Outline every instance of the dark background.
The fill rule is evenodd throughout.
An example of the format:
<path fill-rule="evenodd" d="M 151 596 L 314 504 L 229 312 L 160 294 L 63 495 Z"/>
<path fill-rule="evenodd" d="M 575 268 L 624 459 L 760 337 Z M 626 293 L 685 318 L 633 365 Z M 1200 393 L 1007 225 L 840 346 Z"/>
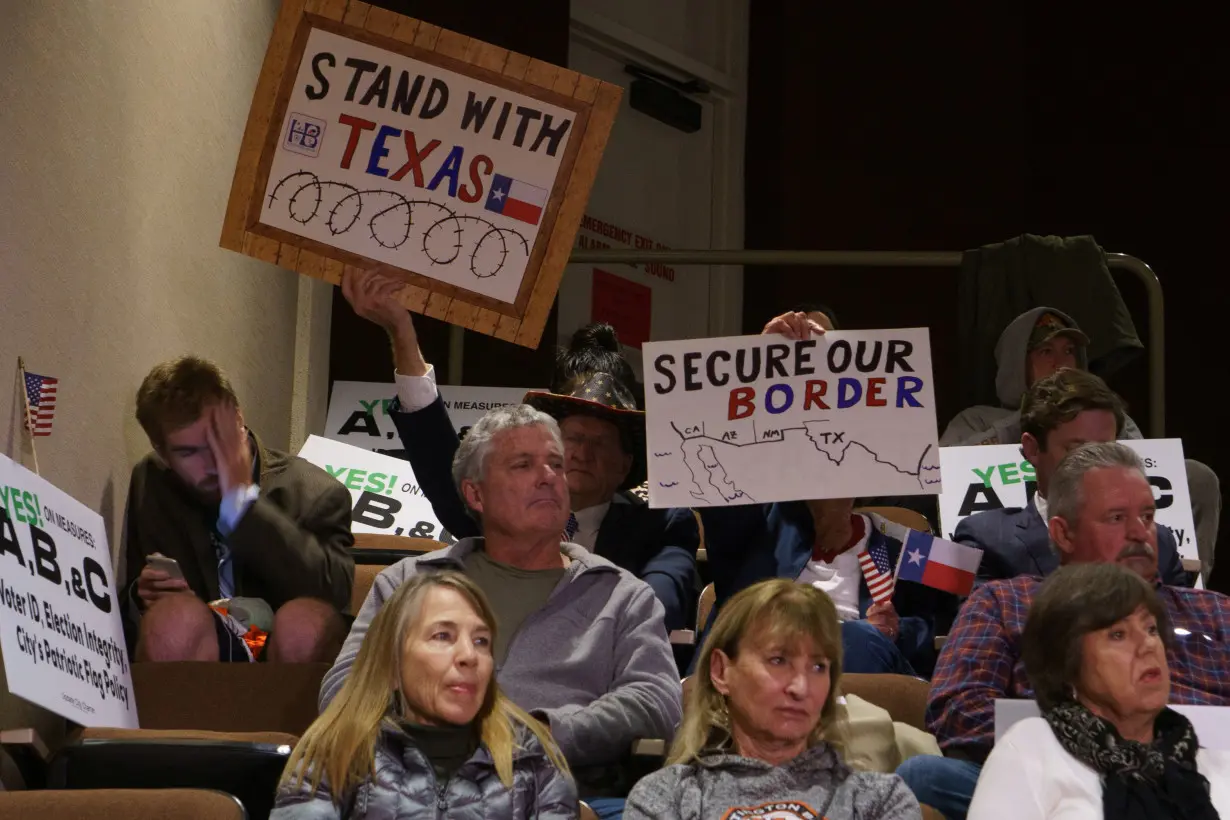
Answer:
<path fill-rule="evenodd" d="M 746 174 L 746 247 L 845 250 L 962 250 L 1024 234 L 1093 235 L 1106 250 L 1134 255 L 1153 267 L 1164 287 L 1166 323 L 1167 435 L 1183 437 L 1186 453 L 1230 477 L 1230 448 L 1219 425 L 1227 287 L 1223 277 L 1228 145 L 1226 90 L 1230 67 L 1219 26 L 1190 8 L 1053 3 L 924 6 L 756 1 L 751 3 Z M 957 410 L 956 269 L 746 269 L 744 330 L 757 333 L 767 319 L 799 300 L 822 301 L 834 307 L 848 328 L 930 325 L 941 428 Z M 559 64 L 567 64 L 568 16 L 567 0 L 548 0 L 527 4 L 382 0 L 378 4 Z M 465 382 L 473 384 L 545 384 L 550 374 L 551 346 L 533 352 L 467 331 Z M 392 360 L 378 331 L 356 320 L 338 292 L 334 310 L 331 378 L 388 381 Z M 1110 379 L 1143 430 L 1150 430 L 1144 355 Z M 416 316 L 425 352 L 443 373 L 447 368 L 447 325 Z M 1143 341 L 1149 334 L 1144 290 L 1130 274 L 1115 273 Z M 1219 563 L 1215 587 L 1230 587 L 1230 556 Z M 554 316 L 542 338 L 554 339 Z"/>
<path fill-rule="evenodd" d="M 1183 437 L 1186 453 L 1230 477 L 1230 449 L 1220 425 L 1220 381 L 1226 374 L 1222 336 L 1227 287 L 1219 269 L 1226 224 L 1227 79 L 1230 72 L 1224 44 L 1209 20 L 1179 9 L 1042 2 L 935 10 L 934 5 L 829 4 L 756 2 L 752 4 L 746 178 L 746 247 L 878 250 L 963 250 L 1022 234 L 1093 235 L 1106 250 L 1134 255 L 1153 267 L 1163 285 L 1166 323 L 1167 435 Z M 957 411 L 956 270 L 768 269 L 745 273 L 745 331 L 754 332 L 783 307 L 808 299 L 828 303 L 850 328 L 930 325 L 941 428 Z M 1146 361 L 1144 356 L 1109 379 L 1143 430 L 1149 431 Z M 1128 273 L 1115 273 L 1143 341 L 1149 333 L 1144 288 Z M 1223 558 L 1213 582 L 1221 589 L 1230 585 L 1230 558 Z M 1222 544 L 1230 516 L 1223 515 Z"/>

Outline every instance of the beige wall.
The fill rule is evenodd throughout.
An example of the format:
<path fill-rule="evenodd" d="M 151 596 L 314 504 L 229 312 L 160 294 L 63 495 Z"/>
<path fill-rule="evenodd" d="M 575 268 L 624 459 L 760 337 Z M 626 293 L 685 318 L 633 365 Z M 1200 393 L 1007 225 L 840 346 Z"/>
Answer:
<path fill-rule="evenodd" d="M 229 372 L 251 424 L 271 446 L 286 448 L 291 431 L 298 283 L 296 275 L 218 248 L 218 237 L 246 115 L 278 4 L 272 0 L 0 0 L 4 24 L 0 31 L 0 203 L 0 444 L 11 457 L 19 448 L 15 359 L 22 354 L 30 371 L 60 378 L 60 399 L 52 437 L 37 440 L 42 475 L 103 515 L 115 550 L 130 468 L 149 446 L 133 417 L 134 392 L 146 371 L 158 361 L 189 351 L 213 358 Z"/>
<path fill-rule="evenodd" d="M 0 446 L 11 458 L 20 454 L 20 399 L 15 372 L 19 353 L 31 371 L 61 379 L 53 436 L 36 440 L 42 475 L 104 516 L 112 549 L 117 550 L 130 468 L 149 448 L 133 417 L 134 395 L 142 377 L 157 362 L 188 351 L 211 357 L 229 371 L 251 426 L 272 446 L 285 448 L 291 434 L 293 385 L 319 388 L 322 375 L 304 372 L 321 354 L 295 356 L 298 276 L 218 248 L 218 237 L 245 119 L 278 4 L 275 0 L 0 0 L 0 290 Z M 0 679 L 0 725 L 35 725 L 52 744 L 62 732 L 63 723 L 6 695 Z M 310 309 L 318 297 L 304 301 L 310 333 L 328 339 L 327 312 Z M 310 424 L 322 402 L 299 398 L 298 425 Z"/>

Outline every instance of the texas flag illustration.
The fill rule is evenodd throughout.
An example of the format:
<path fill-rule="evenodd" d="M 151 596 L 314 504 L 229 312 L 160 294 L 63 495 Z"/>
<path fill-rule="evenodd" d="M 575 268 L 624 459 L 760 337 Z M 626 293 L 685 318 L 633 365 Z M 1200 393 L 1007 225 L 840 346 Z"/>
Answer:
<path fill-rule="evenodd" d="M 550 193 L 545 189 L 499 174 L 495 173 L 485 207 L 487 210 L 534 225 L 538 224 Z"/>
<path fill-rule="evenodd" d="M 911 530 L 902 548 L 897 579 L 916 582 L 961 596 L 968 595 L 972 590 L 977 570 L 982 558 L 982 550 L 934 537 L 928 533 Z"/>

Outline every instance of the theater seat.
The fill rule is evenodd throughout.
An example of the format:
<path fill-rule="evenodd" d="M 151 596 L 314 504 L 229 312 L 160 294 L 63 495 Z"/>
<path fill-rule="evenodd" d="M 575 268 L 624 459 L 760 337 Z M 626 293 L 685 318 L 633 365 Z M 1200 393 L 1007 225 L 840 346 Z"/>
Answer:
<path fill-rule="evenodd" d="M 279 732 L 299 737 L 318 715 L 318 698 L 321 682 L 331 665 L 327 663 L 303 664 L 166 662 L 168 663 L 132 663 L 133 686 L 141 727 L 151 729 L 202 730 L 220 732 Z"/>
<path fill-rule="evenodd" d="M 925 804 L 922 804 L 922 816 L 923 820 L 946 820 L 945 816 L 937 810 Z"/>
<path fill-rule="evenodd" d="M 697 618 L 697 633 L 704 633 L 710 613 L 715 603 L 716 595 L 714 584 L 710 583 L 703 589 L 699 599 Z"/>
<path fill-rule="evenodd" d="M 598 816 L 594 810 L 583 801 L 581 801 L 579 805 L 579 820 L 599 820 Z"/>
<path fill-rule="evenodd" d="M 420 554 L 448 546 L 440 541 L 427 538 L 381 533 L 359 532 L 353 534 L 355 548 L 390 550 L 403 550 Z"/>
<path fill-rule="evenodd" d="M 357 613 L 365 600 L 376 577 L 384 568 L 408 557 L 414 557 L 448 546 L 442 542 L 431 539 L 378 533 L 355 533 L 351 554 L 355 562 L 355 568 L 350 609 L 351 614 Z"/>
<path fill-rule="evenodd" d="M 66 745 L 55 754 L 48 772 L 48 787 L 52 789 L 83 790 L 104 789 L 202 789 L 222 792 L 237 797 L 253 820 L 265 820 L 272 808 L 277 785 L 292 749 L 292 744 L 283 742 L 262 742 L 223 736 L 209 739 L 195 739 L 139 730 L 129 731 L 116 736 L 87 738 Z"/>
<path fill-rule="evenodd" d="M 188 741 L 253 743 L 280 746 L 286 745 L 294 747 L 299 738 L 295 735 L 277 732 L 219 732 L 202 730 L 149 729 L 85 728 L 71 741 L 98 740 Z"/>
<path fill-rule="evenodd" d="M 925 680 L 905 675 L 848 673 L 841 676 L 841 687 L 844 693 L 855 695 L 887 711 L 894 721 L 925 731 L 925 712 L 930 686 Z"/>
<path fill-rule="evenodd" d="M 245 820 L 249 816 L 241 802 L 231 795 L 216 791 L 192 789 L 125 790 L 119 789 L 100 790 L 53 790 L 0 792 L 0 818 L 37 818 L 41 820 L 159 820 L 170 817 L 180 820 Z"/>
<path fill-rule="evenodd" d="M 354 543 L 351 549 L 351 554 L 357 564 L 391 565 L 405 558 L 419 555 L 448 546 L 442 542 L 432 539 L 381 533 L 354 533 Z"/>
<path fill-rule="evenodd" d="M 356 561 L 352 586 L 352 593 L 349 613 L 357 615 L 366 599 L 377 576 L 385 569 L 385 565 L 366 563 L 360 563 Z"/>
<path fill-rule="evenodd" d="M 905 507 L 887 506 L 870 506 L 857 508 L 853 512 L 860 513 L 873 514 L 904 527 L 927 533 L 931 533 L 931 527 L 926 517 L 921 513 Z"/>

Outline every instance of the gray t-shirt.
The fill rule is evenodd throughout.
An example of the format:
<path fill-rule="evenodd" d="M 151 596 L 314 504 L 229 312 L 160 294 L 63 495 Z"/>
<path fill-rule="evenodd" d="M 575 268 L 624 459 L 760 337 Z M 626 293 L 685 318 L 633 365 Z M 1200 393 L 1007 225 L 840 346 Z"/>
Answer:
<path fill-rule="evenodd" d="M 564 576 L 564 567 L 541 570 L 525 570 L 492 560 L 483 550 L 476 550 L 464 558 L 465 572 L 487 596 L 495 613 L 498 629 L 497 639 L 493 648 L 493 656 L 497 667 L 503 664 L 510 641 L 528 616 L 545 605 L 552 592 Z"/>

